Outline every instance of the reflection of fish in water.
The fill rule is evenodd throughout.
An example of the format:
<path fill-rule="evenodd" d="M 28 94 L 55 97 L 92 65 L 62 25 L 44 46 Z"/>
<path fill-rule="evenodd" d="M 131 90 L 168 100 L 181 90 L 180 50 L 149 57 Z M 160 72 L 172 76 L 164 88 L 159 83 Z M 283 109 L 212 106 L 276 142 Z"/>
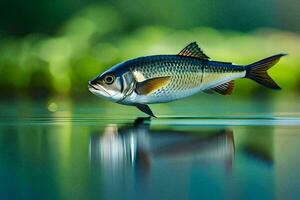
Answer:
<path fill-rule="evenodd" d="M 150 172 L 152 161 L 158 158 L 179 159 L 188 162 L 192 159 L 198 161 L 199 164 L 211 164 L 223 163 L 226 170 L 231 169 L 234 156 L 234 144 L 233 133 L 227 130 L 217 129 L 203 131 L 191 132 L 167 130 L 159 130 L 151 131 L 149 128 L 149 124 L 146 120 L 137 119 L 133 127 L 123 127 L 119 128 L 115 125 L 108 125 L 105 130 L 103 135 L 92 135 L 90 143 L 90 157 L 92 166 L 100 164 L 107 170 L 115 173 L 126 168 L 135 166 L 139 170 L 147 174 Z M 202 134 L 208 134 L 209 136 L 203 137 Z"/>
<path fill-rule="evenodd" d="M 155 116 L 147 104 L 168 102 L 187 97 L 192 95 L 201 91 L 208 93 L 216 92 L 223 95 L 227 95 L 232 93 L 234 86 L 233 80 L 240 78 L 249 78 L 266 87 L 273 89 L 281 89 L 267 73 L 267 70 L 277 63 L 284 54 L 278 54 L 264 59 L 249 65 L 235 65 L 229 63 L 214 61 L 210 61 L 208 56 L 204 54 L 195 42 L 188 45 L 176 55 L 158 55 L 141 57 L 123 62 L 113 67 L 89 82 L 89 90 L 97 96 L 101 96 L 118 103 L 126 105 L 132 105 L 151 116 Z"/>

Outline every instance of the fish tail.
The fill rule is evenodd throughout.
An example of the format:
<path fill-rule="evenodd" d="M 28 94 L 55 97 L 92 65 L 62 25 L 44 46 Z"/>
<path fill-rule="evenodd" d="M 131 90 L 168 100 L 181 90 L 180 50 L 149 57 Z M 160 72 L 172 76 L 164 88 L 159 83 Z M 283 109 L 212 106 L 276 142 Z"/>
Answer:
<path fill-rule="evenodd" d="M 279 85 L 271 78 L 267 72 L 268 68 L 269 69 L 277 63 L 280 59 L 282 57 L 288 54 L 279 54 L 272 56 L 246 66 L 245 65 L 246 73 L 245 77 L 251 79 L 260 84 L 264 86 L 272 89 L 279 90 L 281 89 Z"/>

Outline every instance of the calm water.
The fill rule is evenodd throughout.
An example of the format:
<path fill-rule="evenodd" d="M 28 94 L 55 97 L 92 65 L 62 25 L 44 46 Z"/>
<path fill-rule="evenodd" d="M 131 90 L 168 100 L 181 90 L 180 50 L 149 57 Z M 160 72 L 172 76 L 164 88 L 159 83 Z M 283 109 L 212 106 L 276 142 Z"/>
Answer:
<path fill-rule="evenodd" d="M 270 102 L 236 101 L 226 100 L 218 104 L 217 108 L 213 106 L 214 102 L 203 101 L 193 105 L 188 102 L 153 107 L 161 118 L 155 119 L 135 118 L 143 115 L 134 109 L 102 102 L 73 103 L 69 101 L 50 100 L 46 102 L 33 103 L 29 101 L 1 102 L 0 143 L 0 191 L 1 199 L 201 199 L 293 199 L 300 195 L 300 123 L 298 101 L 292 101 L 287 105 L 279 100 Z"/>

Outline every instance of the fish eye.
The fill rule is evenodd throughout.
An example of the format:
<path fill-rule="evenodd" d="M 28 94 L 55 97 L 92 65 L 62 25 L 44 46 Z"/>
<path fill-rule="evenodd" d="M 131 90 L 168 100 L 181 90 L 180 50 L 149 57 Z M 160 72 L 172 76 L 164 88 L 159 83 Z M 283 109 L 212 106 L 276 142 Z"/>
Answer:
<path fill-rule="evenodd" d="M 106 75 L 104 78 L 104 82 L 109 85 L 113 83 L 115 79 L 114 75 Z"/>

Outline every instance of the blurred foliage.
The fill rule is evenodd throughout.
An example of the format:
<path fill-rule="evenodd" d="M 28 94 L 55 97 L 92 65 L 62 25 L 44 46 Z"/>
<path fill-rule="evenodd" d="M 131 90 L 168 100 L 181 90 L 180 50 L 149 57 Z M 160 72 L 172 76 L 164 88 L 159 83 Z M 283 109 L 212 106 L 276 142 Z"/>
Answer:
<path fill-rule="evenodd" d="M 178 29 L 188 29 L 201 26 L 210 27 L 217 29 L 226 29 L 242 31 L 250 31 L 258 28 L 265 27 L 295 31 L 300 31 L 300 26 L 299 21 L 300 15 L 299 11 L 300 1 L 296 0 L 287 0 L 283 1 L 273 0 L 236 0 L 230 1 L 230 5 L 227 0 L 194 0 L 190 1 L 182 0 L 116 0 L 41 0 L 15 0 L 11 1 L 7 0 L 2 0 L 0 3 L 0 34 L 24 35 L 35 32 L 51 34 L 56 33 L 57 28 L 61 27 L 64 22 L 84 7 L 95 3 L 108 4 L 114 8 L 122 20 L 122 24 L 126 27 L 126 32 L 146 25 L 161 25 Z M 108 15 L 105 20 L 111 20 Z"/>
<path fill-rule="evenodd" d="M 72 95 L 83 97 L 88 95 L 87 84 L 89 80 L 113 65 L 124 60 L 144 55 L 159 54 L 177 54 L 188 42 L 196 41 L 213 60 L 230 61 L 240 64 L 247 64 L 277 53 L 286 52 L 290 55 L 282 60 L 271 72 L 273 78 L 287 91 L 296 91 L 297 86 L 299 86 L 300 70 L 299 66 L 300 38 L 299 34 L 272 29 L 259 29 L 247 33 L 225 30 L 220 31 L 205 27 L 196 27 L 188 29 L 171 28 L 166 26 L 154 26 L 147 25 L 136 28 L 128 32 L 122 20 L 122 16 L 113 6 L 91 5 L 83 9 L 63 24 L 56 34 L 51 36 L 42 34 L 32 33 L 20 38 L 9 36 L 0 38 L 0 88 L 2 97 L 15 96 L 41 96 Z M 261 86 L 250 81 L 238 81 L 237 88 L 241 96 L 260 91 Z"/>

